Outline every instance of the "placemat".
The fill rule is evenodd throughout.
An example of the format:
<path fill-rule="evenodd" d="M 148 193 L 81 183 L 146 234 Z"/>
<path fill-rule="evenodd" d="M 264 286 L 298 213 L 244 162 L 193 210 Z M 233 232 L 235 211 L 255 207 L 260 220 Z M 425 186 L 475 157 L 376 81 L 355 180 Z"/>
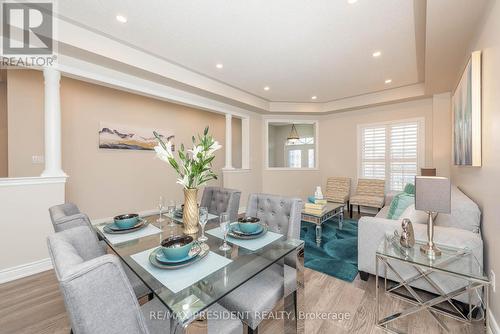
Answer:
<path fill-rule="evenodd" d="M 157 280 L 174 293 L 176 293 L 194 284 L 207 276 L 231 263 L 232 260 L 210 251 L 206 256 L 198 262 L 186 267 L 171 270 L 167 269 L 158 269 L 149 262 L 149 256 L 152 251 L 156 249 L 156 247 L 133 255 L 130 257 L 141 266 Z"/>
<path fill-rule="evenodd" d="M 228 234 L 227 241 L 231 243 L 253 251 L 255 251 L 277 240 L 283 236 L 283 235 L 276 233 L 268 231 L 266 234 L 258 238 L 245 240 L 231 237 Z M 206 231 L 206 233 L 221 239 L 223 240 L 223 234 L 220 228 L 221 227 L 217 227 Z"/>
<path fill-rule="evenodd" d="M 122 243 L 151 235 L 157 234 L 161 232 L 159 228 L 151 224 L 137 231 L 129 233 L 121 234 L 110 234 L 103 231 L 104 225 L 100 225 L 96 227 L 105 235 L 105 236 L 110 243 L 114 245 Z"/>

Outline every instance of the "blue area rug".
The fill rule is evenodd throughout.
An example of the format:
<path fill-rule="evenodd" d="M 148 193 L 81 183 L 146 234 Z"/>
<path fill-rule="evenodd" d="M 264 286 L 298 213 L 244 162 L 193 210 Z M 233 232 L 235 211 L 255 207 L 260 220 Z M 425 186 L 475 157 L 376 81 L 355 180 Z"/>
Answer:
<path fill-rule="evenodd" d="M 305 267 L 330 275 L 348 282 L 352 282 L 358 273 L 358 226 L 356 220 L 344 219 L 342 231 L 339 228 L 338 219 L 336 218 L 323 223 L 322 236 L 322 241 L 320 247 L 316 243 L 316 225 L 308 222 L 302 222 L 301 229 L 301 239 L 305 241 Z"/>

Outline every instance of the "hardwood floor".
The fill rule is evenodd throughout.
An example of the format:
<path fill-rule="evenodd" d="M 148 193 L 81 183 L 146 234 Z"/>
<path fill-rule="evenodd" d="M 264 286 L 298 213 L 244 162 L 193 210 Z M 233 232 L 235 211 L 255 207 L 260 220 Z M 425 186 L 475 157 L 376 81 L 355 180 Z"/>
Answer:
<path fill-rule="evenodd" d="M 0 334 L 19 333 L 25 334 L 32 333 L 42 334 L 46 333 L 69 334 L 70 327 L 56 278 L 52 270 L 29 277 L 0 285 Z M 374 325 L 375 319 L 375 285 L 373 275 L 366 283 L 358 278 L 352 283 L 342 281 L 321 273 L 306 269 L 305 278 L 306 312 L 347 312 L 350 317 L 343 320 L 306 320 L 306 333 L 368 333 L 384 333 Z M 433 320 L 427 313 L 421 312 L 416 315 L 410 316 L 399 322 L 397 326 L 410 334 L 424 333 L 428 334 L 442 333 Z M 446 319 L 446 324 L 450 327 L 451 333 L 481 333 L 485 332 L 477 325 L 464 325 L 457 321 Z M 267 320 L 262 323 L 260 333 L 272 334 L 283 332 L 283 320 Z M 383 315 L 403 309 L 403 303 L 381 295 L 383 307 L 381 311 Z M 281 310 L 283 305 L 278 305 L 276 310 Z"/>

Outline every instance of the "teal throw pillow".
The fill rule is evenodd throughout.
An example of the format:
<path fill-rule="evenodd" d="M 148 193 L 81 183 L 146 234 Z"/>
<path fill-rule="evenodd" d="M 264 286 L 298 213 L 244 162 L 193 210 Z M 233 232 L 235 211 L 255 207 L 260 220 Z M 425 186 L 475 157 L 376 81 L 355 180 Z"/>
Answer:
<path fill-rule="evenodd" d="M 415 185 L 410 183 L 409 183 L 405 185 L 404 190 L 405 193 L 415 195 Z"/>
<path fill-rule="evenodd" d="M 390 205 L 390 206 L 387 217 L 389 219 L 398 219 L 408 206 L 409 207 L 412 203 L 413 205 L 415 199 L 414 195 L 404 192 L 396 195 L 394 197 Z"/>

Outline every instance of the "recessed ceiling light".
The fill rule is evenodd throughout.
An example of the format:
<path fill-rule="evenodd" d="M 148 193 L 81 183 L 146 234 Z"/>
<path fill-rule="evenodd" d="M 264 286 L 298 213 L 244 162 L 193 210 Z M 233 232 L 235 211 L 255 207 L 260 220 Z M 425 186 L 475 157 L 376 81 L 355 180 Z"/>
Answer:
<path fill-rule="evenodd" d="M 376 58 L 376 57 L 380 57 L 381 55 L 381 51 L 377 51 L 373 52 L 372 56 Z"/>
<path fill-rule="evenodd" d="M 348 4 L 353 4 L 357 2 L 359 0 L 347 0 Z"/>
<path fill-rule="evenodd" d="M 392 79 L 387 79 L 386 81 L 385 79 L 385 84 L 389 84 L 392 83 Z"/>
<path fill-rule="evenodd" d="M 223 68 L 223 64 L 222 63 L 218 63 L 217 65 L 216 63 L 216 68 L 221 69 Z"/>
<path fill-rule="evenodd" d="M 264 89 L 264 90 L 269 91 L 270 89 L 270 87 L 269 86 L 265 86 Z"/>
<path fill-rule="evenodd" d="M 116 20 L 121 23 L 126 23 L 127 21 L 127 17 L 126 17 L 122 15 L 116 15 Z"/>
<path fill-rule="evenodd" d="M 317 96 L 312 96 L 311 98 L 312 100 L 316 100 L 317 98 Z"/>

